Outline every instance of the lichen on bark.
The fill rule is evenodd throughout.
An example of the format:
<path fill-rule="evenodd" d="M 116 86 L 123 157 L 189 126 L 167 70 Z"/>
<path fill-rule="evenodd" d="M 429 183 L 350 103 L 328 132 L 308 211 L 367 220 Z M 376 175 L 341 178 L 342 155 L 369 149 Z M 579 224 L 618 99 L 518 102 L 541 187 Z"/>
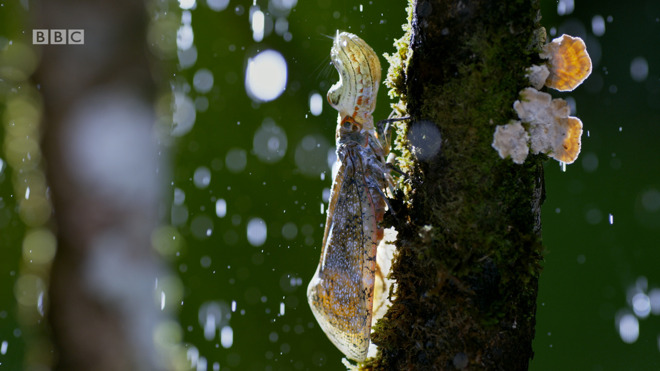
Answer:
<path fill-rule="evenodd" d="M 411 1 L 405 35 L 395 43 L 397 51 L 387 59 L 391 63 L 387 81 L 391 96 L 400 100 L 393 107 L 413 119 L 398 125 L 395 149 L 400 155 L 398 165 L 408 175 L 400 179 L 401 190 L 392 204 L 395 212 L 387 216 L 385 223 L 395 226 L 398 232 L 398 249 L 391 273 L 398 283 L 392 294 L 393 304 L 383 319 L 376 325 L 373 340 L 379 347 L 379 354 L 363 367 L 377 369 L 488 369 L 517 370 L 526 369 L 532 356 L 538 279 L 541 268 L 540 207 L 543 197 L 542 156 L 529 156 L 522 166 L 500 158 L 491 145 L 496 126 L 515 118 L 512 106 L 520 90 L 528 85 L 524 70 L 536 61 L 545 31 L 540 31 L 538 2 L 534 0 L 502 1 Z"/>

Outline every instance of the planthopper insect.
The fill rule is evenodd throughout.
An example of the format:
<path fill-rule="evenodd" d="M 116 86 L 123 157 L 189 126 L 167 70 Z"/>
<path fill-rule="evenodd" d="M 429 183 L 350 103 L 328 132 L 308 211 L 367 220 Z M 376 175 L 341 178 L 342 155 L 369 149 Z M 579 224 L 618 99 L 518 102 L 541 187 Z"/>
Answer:
<path fill-rule="evenodd" d="M 392 182 L 385 159 L 389 151 L 389 143 L 382 133 L 376 134 L 372 114 L 374 110 L 381 72 L 379 60 L 372 48 L 356 35 L 338 31 L 331 50 L 331 59 L 340 76 L 339 81 L 329 89 L 327 97 L 330 105 L 339 112 L 336 141 L 339 166 L 332 185 L 320 260 L 317 270 L 308 287 L 307 294 L 309 304 L 316 319 L 332 343 L 349 358 L 358 361 L 364 361 L 368 353 L 374 303 L 374 287 L 377 280 L 383 281 L 384 277 L 376 258 L 378 245 L 383 238 L 383 229 L 379 224 L 383 219 L 387 203 L 384 192 Z"/>

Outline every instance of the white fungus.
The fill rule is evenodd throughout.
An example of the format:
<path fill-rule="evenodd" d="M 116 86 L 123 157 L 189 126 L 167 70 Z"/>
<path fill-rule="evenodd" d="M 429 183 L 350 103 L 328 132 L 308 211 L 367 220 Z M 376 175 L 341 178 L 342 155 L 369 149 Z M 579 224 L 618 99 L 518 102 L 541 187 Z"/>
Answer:
<path fill-rule="evenodd" d="M 506 125 L 499 125 L 496 129 L 492 145 L 498 152 L 501 158 L 511 157 L 514 163 L 518 164 L 522 164 L 526 158 L 529 152 L 529 144 L 530 136 L 525 130 L 520 121 L 513 121 Z"/>

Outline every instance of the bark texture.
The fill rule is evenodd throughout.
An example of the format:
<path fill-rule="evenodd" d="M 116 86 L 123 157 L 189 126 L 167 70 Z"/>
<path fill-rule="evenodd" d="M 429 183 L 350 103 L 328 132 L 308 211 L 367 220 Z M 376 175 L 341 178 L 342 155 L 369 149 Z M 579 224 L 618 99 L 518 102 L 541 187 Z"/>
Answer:
<path fill-rule="evenodd" d="M 425 0 L 413 2 L 409 9 L 409 25 L 403 38 L 397 42 L 397 52 L 388 58 L 391 64 L 387 83 L 401 100 L 395 107 L 412 118 L 411 122 L 398 127 L 397 148 L 401 154 L 399 165 L 409 176 L 402 184 L 402 190 L 393 204 L 397 214 L 386 219 L 399 231 L 398 250 L 391 272 L 398 285 L 392 294 L 394 302 L 384 319 L 377 324 L 373 338 L 381 353 L 366 368 L 397 370 L 449 370 L 453 369 L 526 370 L 532 355 L 538 282 L 542 259 L 540 208 L 543 198 L 542 156 L 530 156 L 522 166 L 500 158 L 491 145 L 495 127 L 516 118 L 512 106 L 522 88 L 529 86 L 524 70 L 538 60 L 538 50 L 545 34 L 538 24 L 540 17 L 536 0 L 498 2 L 492 1 Z"/>
<path fill-rule="evenodd" d="M 34 29 L 83 29 L 85 33 L 84 45 L 45 45 L 40 48 L 41 60 L 35 79 L 43 95 L 44 109 L 44 151 L 52 200 L 54 206 L 58 248 L 52 267 L 49 294 L 49 316 L 55 348 L 55 370 L 158 370 L 167 368 L 158 359 L 153 341 L 155 326 L 161 313 L 155 305 L 154 284 L 160 268 L 151 248 L 150 234 L 157 221 L 159 194 L 157 150 L 152 132 L 154 84 L 150 70 L 146 39 L 148 17 L 143 2 L 130 0 L 104 1 L 45 0 L 34 4 Z"/>

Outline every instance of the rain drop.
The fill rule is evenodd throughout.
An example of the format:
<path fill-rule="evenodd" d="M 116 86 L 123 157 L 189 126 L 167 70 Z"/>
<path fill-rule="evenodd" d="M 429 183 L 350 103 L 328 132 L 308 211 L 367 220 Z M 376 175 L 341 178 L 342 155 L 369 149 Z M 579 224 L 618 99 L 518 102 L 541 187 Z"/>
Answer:
<path fill-rule="evenodd" d="M 175 188 L 174 191 L 174 199 L 173 201 L 174 205 L 182 205 L 185 201 L 185 192 L 179 188 Z"/>
<path fill-rule="evenodd" d="M 178 49 L 182 50 L 186 50 L 192 47 L 194 39 L 193 27 L 189 24 L 182 24 L 177 31 L 177 45 Z"/>
<path fill-rule="evenodd" d="M 194 218 L 191 223 L 190 228 L 193 236 L 200 240 L 204 240 L 208 238 L 212 234 L 213 228 L 213 224 L 212 220 L 208 217 L 204 215 L 199 215 Z"/>
<path fill-rule="evenodd" d="M 320 94 L 315 92 L 310 96 L 309 101 L 310 112 L 315 116 L 319 116 L 322 112 L 323 104 L 323 99 Z"/>
<path fill-rule="evenodd" d="M 324 137 L 315 135 L 307 135 L 300 141 L 296 147 L 294 157 L 295 162 L 299 169 L 303 174 L 317 178 L 321 172 L 327 170 L 328 151 L 331 150 L 327 141 Z"/>
<path fill-rule="evenodd" d="M 253 40 L 256 42 L 262 42 L 264 35 L 264 30 L 265 18 L 264 13 L 260 10 L 255 10 L 251 16 L 251 23 L 253 34 Z"/>
<path fill-rule="evenodd" d="M 440 150 L 441 144 L 441 135 L 437 126 L 432 121 L 415 121 L 411 127 L 408 136 L 410 142 L 413 147 L 413 153 L 421 160 L 426 160 L 436 156 Z"/>
<path fill-rule="evenodd" d="M 277 35 L 284 35 L 288 30 L 288 21 L 286 18 L 282 17 L 278 17 L 275 22 L 274 28 Z"/>
<path fill-rule="evenodd" d="M 641 199 L 642 205 L 645 210 L 649 212 L 655 212 L 660 210 L 660 191 L 654 189 L 650 189 L 641 194 Z"/>
<path fill-rule="evenodd" d="M 193 85 L 196 91 L 200 93 L 206 93 L 210 91 L 213 86 L 214 78 L 212 72 L 206 68 L 202 68 L 196 72 L 193 78 Z"/>
<path fill-rule="evenodd" d="M 207 0 L 207 4 L 209 8 L 213 10 L 218 12 L 223 10 L 226 9 L 229 3 L 229 0 Z"/>
<path fill-rule="evenodd" d="M 247 236 L 248 242 L 252 245 L 257 247 L 261 246 L 265 243 L 267 236 L 267 228 L 266 224 L 264 220 L 260 218 L 253 218 L 248 222 L 247 227 Z"/>
<path fill-rule="evenodd" d="M 605 22 L 604 18 L 600 15 L 597 15 L 592 18 L 591 26 L 592 24 L 592 31 L 595 36 L 603 36 L 605 32 Z"/>
<path fill-rule="evenodd" d="M 634 295 L 632 299 L 632 307 L 634 312 L 636 316 L 643 319 L 648 317 L 651 311 L 651 302 L 649 297 L 645 294 L 640 292 Z"/>
<path fill-rule="evenodd" d="M 218 199 L 216 202 L 215 208 L 216 214 L 219 218 L 222 218 L 226 216 L 227 209 L 227 205 L 225 200 L 223 199 Z"/>
<path fill-rule="evenodd" d="M 574 9 L 574 0 L 559 0 L 558 4 L 557 5 L 557 14 L 560 15 L 568 15 L 572 13 Z"/>
<path fill-rule="evenodd" d="M 288 143 L 287 142 L 287 137 L 283 129 L 277 125 L 272 119 L 266 118 L 254 136 L 253 143 L 253 148 L 254 152 L 261 161 L 268 163 L 274 163 L 282 159 L 285 155 Z"/>
<path fill-rule="evenodd" d="M 197 57 L 197 50 L 193 44 L 191 47 L 185 50 L 178 49 L 177 55 L 181 69 L 185 69 L 191 67 L 196 63 Z"/>
<path fill-rule="evenodd" d="M 225 159 L 225 163 L 227 167 L 230 171 L 234 173 L 238 173 L 244 170 L 246 166 L 247 162 L 247 154 L 245 150 L 241 149 L 231 149 L 227 154 Z"/>
<path fill-rule="evenodd" d="M 174 125 L 171 134 L 176 137 L 182 136 L 188 133 L 193 127 L 196 117 L 196 113 L 194 104 L 191 98 L 186 95 L 182 92 L 174 92 L 174 104 L 173 123 Z"/>
<path fill-rule="evenodd" d="M 171 224 L 174 226 L 181 226 L 187 222 L 189 215 L 187 207 L 182 205 L 172 205 L 171 212 Z"/>
<path fill-rule="evenodd" d="M 271 101 L 277 98 L 282 94 L 286 87 L 287 77 L 287 64 L 282 54 L 274 50 L 267 49 L 248 59 L 246 71 L 245 83 L 246 91 L 251 98 L 256 101 L 266 102 Z"/>
<path fill-rule="evenodd" d="M 641 57 L 637 57 L 632 60 L 630 66 L 630 73 L 633 80 L 637 82 L 641 82 L 646 80 L 649 71 L 648 64 L 645 58 Z"/>
<path fill-rule="evenodd" d="M 288 222 L 283 225 L 282 230 L 281 232 L 283 237 L 288 240 L 292 240 L 293 239 L 297 236 L 298 232 L 297 226 L 293 223 L 292 222 Z"/>
<path fill-rule="evenodd" d="M 652 289 L 649 293 L 649 302 L 651 310 L 651 312 L 655 315 L 659 315 L 660 313 L 660 289 L 654 288 L 656 289 Z"/>
<path fill-rule="evenodd" d="M 598 158 L 596 154 L 592 152 L 588 152 L 582 156 L 582 164 L 583 168 L 586 172 L 591 173 L 597 170 L 599 162 Z"/>
<path fill-rule="evenodd" d="M 629 313 L 625 313 L 627 314 L 622 315 L 618 322 L 618 331 L 622 341 L 628 344 L 635 343 L 639 336 L 639 323 L 636 317 Z"/>
<path fill-rule="evenodd" d="M 596 208 L 591 208 L 586 212 L 585 216 L 586 222 L 592 225 L 598 224 L 601 220 L 602 218 L 602 214 L 600 210 Z"/>
<path fill-rule="evenodd" d="M 211 177 L 211 172 L 207 167 L 201 166 L 196 169 L 193 176 L 193 181 L 196 187 L 200 189 L 204 189 L 208 187 L 210 183 Z"/>
<path fill-rule="evenodd" d="M 233 331 L 232 327 L 228 326 L 223 326 L 220 332 L 220 338 L 221 344 L 223 348 L 227 349 L 231 347 L 233 343 Z"/>

